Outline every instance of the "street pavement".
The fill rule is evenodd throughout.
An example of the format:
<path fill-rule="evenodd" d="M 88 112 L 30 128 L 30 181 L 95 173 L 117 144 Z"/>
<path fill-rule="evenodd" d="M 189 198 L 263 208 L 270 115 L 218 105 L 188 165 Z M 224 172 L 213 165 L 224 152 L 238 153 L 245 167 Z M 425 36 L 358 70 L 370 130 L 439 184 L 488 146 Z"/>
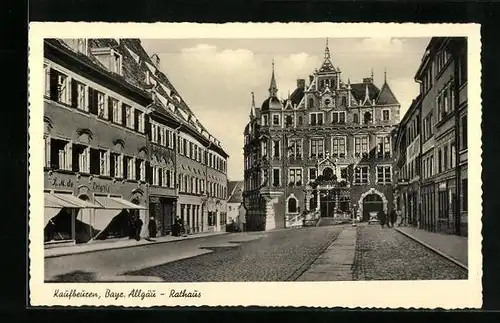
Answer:
<path fill-rule="evenodd" d="M 463 279 L 467 279 L 467 272 L 458 266 L 395 230 L 374 225 L 359 224 L 356 228 L 348 225 L 287 229 L 264 232 L 237 233 L 205 237 L 197 239 L 141 246 L 130 248 L 100 251 L 45 259 L 45 281 L 50 282 L 133 281 L 140 282 L 200 282 L 291 281 L 376 280 Z"/>
<path fill-rule="evenodd" d="M 353 280 L 420 280 L 467 279 L 467 271 L 448 260 L 429 250 L 425 247 L 402 234 L 391 228 L 383 228 L 379 225 L 359 225 L 357 233 L 357 239 L 353 275 Z"/>

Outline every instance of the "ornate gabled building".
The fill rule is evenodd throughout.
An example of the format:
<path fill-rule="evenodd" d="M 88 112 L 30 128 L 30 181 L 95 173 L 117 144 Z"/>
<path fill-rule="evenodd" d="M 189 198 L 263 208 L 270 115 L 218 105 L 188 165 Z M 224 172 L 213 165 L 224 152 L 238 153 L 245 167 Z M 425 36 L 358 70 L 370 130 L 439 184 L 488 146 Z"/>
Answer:
<path fill-rule="evenodd" d="M 398 122 L 400 105 L 384 76 L 384 82 L 380 88 L 374 82 L 373 75 L 363 79 L 361 83 L 353 83 L 341 77 L 341 70 L 333 65 L 327 42 L 323 65 L 310 76 L 307 85 L 305 79 L 298 79 L 296 89 L 283 101 L 276 96 L 278 91 L 273 61 L 269 94 L 260 107 L 256 106 L 253 92 L 249 122 L 244 131 L 245 144 L 244 149 L 245 188 L 244 203 L 247 210 L 247 226 L 249 230 L 264 230 L 301 225 L 306 221 L 315 223 L 320 217 L 333 218 L 349 218 L 353 208 L 361 220 L 367 220 L 372 212 L 382 209 L 388 212 L 392 207 L 392 144 L 391 133 Z"/>

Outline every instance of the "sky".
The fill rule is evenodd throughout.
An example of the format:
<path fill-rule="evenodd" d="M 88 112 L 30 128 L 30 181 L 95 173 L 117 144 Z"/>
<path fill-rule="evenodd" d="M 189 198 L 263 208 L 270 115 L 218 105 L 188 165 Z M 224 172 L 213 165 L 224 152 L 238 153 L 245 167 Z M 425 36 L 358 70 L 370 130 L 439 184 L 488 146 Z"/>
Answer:
<path fill-rule="evenodd" d="M 160 58 L 160 68 L 167 76 L 188 105 L 209 132 L 221 141 L 222 146 L 230 156 L 228 162 L 228 180 L 243 180 L 243 131 L 248 122 L 251 103 L 251 92 L 255 93 L 256 106 L 260 106 L 268 96 L 273 58 L 275 63 L 275 72 L 279 97 L 284 98 L 296 88 L 296 81 L 299 77 L 307 80 L 315 69 L 320 67 L 324 59 L 326 38 L 291 39 L 141 39 L 142 45 L 151 56 L 155 52 Z M 332 38 L 328 40 L 332 63 L 340 68 L 342 81 L 350 79 L 351 83 L 361 82 L 363 77 L 369 77 L 373 69 L 374 82 L 380 89 L 384 80 L 384 70 L 387 74 L 387 81 L 401 105 L 401 117 L 406 112 L 413 99 L 418 95 L 419 85 L 413 79 L 430 38 Z"/>

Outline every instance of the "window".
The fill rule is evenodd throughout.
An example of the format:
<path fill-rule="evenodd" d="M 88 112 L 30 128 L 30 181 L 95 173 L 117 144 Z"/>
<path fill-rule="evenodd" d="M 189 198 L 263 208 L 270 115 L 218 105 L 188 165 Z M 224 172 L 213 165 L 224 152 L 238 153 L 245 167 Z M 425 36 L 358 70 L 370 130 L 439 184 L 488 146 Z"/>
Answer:
<path fill-rule="evenodd" d="M 341 166 L 340 169 L 340 176 L 341 180 L 343 180 L 347 181 L 348 179 L 348 167 L 346 166 Z"/>
<path fill-rule="evenodd" d="M 262 118 L 262 123 L 264 126 L 268 126 L 268 115 L 263 115 Z"/>
<path fill-rule="evenodd" d="M 122 124 L 122 113 L 119 108 L 119 101 L 113 98 L 109 98 L 109 102 L 108 103 L 112 113 L 113 121 L 113 122 L 118 124 Z"/>
<path fill-rule="evenodd" d="M 272 119 L 272 124 L 275 125 L 280 125 L 280 115 L 276 114 L 273 114 Z"/>
<path fill-rule="evenodd" d="M 293 117 L 292 115 L 288 115 L 286 116 L 285 117 L 285 127 L 289 128 L 292 127 L 293 127 L 294 123 Z"/>
<path fill-rule="evenodd" d="M 122 66 L 121 55 L 117 52 L 113 50 L 111 50 L 110 70 L 114 73 L 120 74 L 121 76 L 122 72 Z"/>
<path fill-rule="evenodd" d="M 354 184 L 368 184 L 368 178 L 369 170 L 369 166 L 357 166 L 359 167 L 355 167 L 354 176 Z"/>
<path fill-rule="evenodd" d="M 111 165 L 110 170 L 111 168 L 112 172 L 111 176 L 114 177 L 119 178 L 123 178 L 123 157 L 121 154 L 113 153 L 111 155 Z"/>
<path fill-rule="evenodd" d="M 300 116 L 298 118 L 298 124 L 300 127 L 303 123 L 303 118 L 304 117 Z"/>
<path fill-rule="evenodd" d="M 390 110 L 388 109 L 383 109 L 382 112 L 382 120 L 385 121 L 389 121 L 390 119 Z"/>
<path fill-rule="evenodd" d="M 316 112 L 314 113 L 310 113 L 310 125 L 322 125 L 323 123 L 323 113 L 321 112 Z"/>
<path fill-rule="evenodd" d="M 461 180 L 462 198 L 462 211 L 468 211 L 468 179 L 466 178 Z"/>
<path fill-rule="evenodd" d="M 50 168 L 56 169 L 71 170 L 72 160 L 72 145 L 67 141 L 52 138 L 50 142 Z"/>
<path fill-rule="evenodd" d="M 183 148 L 183 155 L 187 157 L 188 155 L 188 141 L 185 139 L 183 139 L 183 146 L 182 144 Z M 213 163 L 211 159 L 211 165 L 209 166 L 213 167 Z"/>
<path fill-rule="evenodd" d="M 346 139 L 342 137 L 334 137 L 333 139 L 332 137 L 332 142 L 333 146 L 332 151 L 332 155 L 335 157 L 345 157 L 346 151 Z"/>
<path fill-rule="evenodd" d="M 366 137 L 356 137 L 355 140 L 355 156 L 358 157 L 362 156 L 364 157 L 368 156 L 369 151 L 369 147 L 368 136 L 364 136 Z"/>
<path fill-rule="evenodd" d="M 292 159 L 301 159 L 302 157 L 302 139 L 291 139 L 289 141 L 287 149 L 288 149 L 288 157 Z"/>
<path fill-rule="evenodd" d="M 377 184 L 385 185 L 386 184 L 391 184 L 392 181 L 391 176 L 391 166 L 377 166 Z"/>
<path fill-rule="evenodd" d="M 372 116 L 370 112 L 365 112 L 364 117 L 364 124 L 368 124 L 372 122 Z"/>
<path fill-rule="evenodd" d="M 384 156 L 386 157 L 390 157 L 391 153 L 391 147 L 390 140 L 390 136 L 385 136 L 383 139 L 384 152 Z"/>
<path fill-rule="evenodd" d="M 105 151 L 101 150 L 100 152 L 99 150 L 99 174 L 109 176 L 109 155 L 107 151 Z"/>
<path fill-rule="evenodd" d="M 276 187 L 279 187 L 280 185 L 280 169 L 278 168 L 274 168 L 273 171 L 273 180 L 272 185 Z"/>
<path fill-rule="evenodd" d="M 134 158 L 125 156 L 124 159 L 125 164 L 126 168 L 126 173 L 124 176 L 125 178 L 133 180 L 133 178 L 134 180 L 136 175 L 135 170 L 135 165 Z"/>
<path fill-rule="evenodd" d="M 273 158 L 280 158 L 280 141 L 278 140 L 273 140 Z"/>
<path fill-rule="evenodd" d="M 313 98 L 310 98 L 308 101 L 308 108 L 313 108 L 314 106 L 314 102 Z"/>
<path fill-rule="evenodd" d="M 68 104 L 70 103 L 70 96 L 71 94 L 69 90 L 70 86 L 69 84 L 70 80 L 67 76 L 60 72 L 50 68 L 50 99 L 61 103 Z"/>
<path fill-rule="evenodd" d="M 453 140 L 450 144 L 450 168 L 454 168 L 456 165 L 456 150 L 455 143 Z"/>
<path fill-rule="evenodd" d="M 467 115 L 465 115 L 461 117 L 461 122 L 460 120 L 461 126 L 461 150 L 467 149 L 468 145 L 467 141 L 468 141 L 467 135 L 468 137 L 467 130 Z"/>
<path fill-rule="evenodd" d="M 441 173 L 443 171 L 442 160 L 442 152 L 440 148 L 438 151 L 438 173 Z"/>
<path fill-rule="evenodd" d="M 152 177 L 152 185 L 158 186 L 159 184 L 159 173 L 161 169 L 157 166 L 153 166 Z"/>
<path fill-rule="evenodd" d="M 138 132 L 143 133 L 144 133 L 145 129 L 145 115 L 142 111 L 136 110 L 135 111 L 135 119 L 134 121 L 136 128 L 135 128 Z"/>
<path fill-rule="evenodd" d="M 268 183 L 268 169 L 263 169 L 261 183 L 261 185 L 267 185 Z"/>
<path fill-rule="evenodd" d="M 348 106 L 347 105 L 347 99 L 344 95 L 341 100 L 341 105 L 344 107 Z"/>
<path fill-rule="evenodd" d="M 315 168 L 309 168 L 309 181 L 311 182 L 315 180 L 316 180 L 317 176 L 317 169 Z"/>
<path fill-rule="evenodd" d="M 341 111 L 343 112 L 333 112 L 332 115 L 332 123 L 337 124 L 344 124 L 345 122 L 345 112 Z"/>
<path fill-rule="evenodd" d="M 289 181 L 288 179 L 289 186 L 301 186 L 302 184 L 302 169 L 298 168 L 290 168 L 289 171 Z"/>
<path fill-rule="evenodd" d="M 461 54 L 460 53 L 459 60 L 459 85 L 461 85 L 467 82 L 468 77 L 467 73 L 468 73 L 467 63 L 468 65 L 467 58 L 467 46 Z"/>
<path fill-rule="evenodd" d="M 151 123 L 151 141 L 154 143 L 158 143 L 158 125 L 154 123 Z"/>
<path fill-rule="evenodd" d="M 88 92 L 89 112 L 94 114 L 101 118 L 106 119 L 108 118 L 108 112 L 105 105 L 105 95 L 102 93 L 94 89 L 89 87 Z"/>
<path fill-rule="evenodd" d="M 140 159 L 135 159 L 135 177 L 134 179 L 142 181 L 145 181 L 145 161 Z"/>
<path fill-rule="evenodd" d="M 123 104 L 123 108 L 125 112 L 126 121 L 125 123 L 126 127 L 133 129 L 134 129 L 134 123 L 133 108 L 130 106 L 126 104 Z"/>
<path fill-rule="evenodd" d="M 445 145 L 443 149 L 444 153 L 443 154 L 443 171 L 445 171 L 447 170 L 449 165 L 448 164 L 448 145 Z"/>
<path fill-rule="evenodd" d="M 384 148 L 384 137 L 377 137 L 377 153 L 378 157 L 382 157 L 383 156 Z"/>
<path fill-rule="evenodd" d="M 287 202 L 287 209 L 288 213 L 297 213 L 297 199 L 293 196 L 289 198 Z"/>
<path fill-rule="evenodd" d="M 86 104 L 86 87 L 83 83 L 73 80 L 71 83 L 71 104 L 73 108 L 76 108 L 84 111 L 88 111 L 88 107 Z"/>
<path fill-rule="evenodd" d="M 356 113 L 354 113 L 353 116 L 353 123 L 358 124 L 359 122 L 359 115 Z"/>
<path fill-rule="evenodd" d="M 72 165 L 73 171 L 85 173 L 90 173 L 90 164 L 89 147 L 82 145 L 74 144 L 72 149 L 73 155 L 73 160 Z"/>
<path fill-rule="evenodd" d="M 323 158 L 324 150 L 324 139 L 311 139 L 311 147 L 310 152 L 311 158 Z"/>

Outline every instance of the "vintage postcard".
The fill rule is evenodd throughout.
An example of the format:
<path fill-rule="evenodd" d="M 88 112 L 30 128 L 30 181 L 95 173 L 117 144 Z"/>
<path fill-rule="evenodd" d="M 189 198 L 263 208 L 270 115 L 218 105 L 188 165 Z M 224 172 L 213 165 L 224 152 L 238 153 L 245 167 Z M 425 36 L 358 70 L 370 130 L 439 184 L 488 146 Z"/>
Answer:
<path fill-rule="evenodd" d="M 481 53 L 480 24 L 336 24 L 332 23 L 252 24 L 31 23 L 29 34 L 29 259 L 29 298 L 33 306 L 261 306 L 401 308 L 479 308 L 482 302 L 481 207 Z"/>

